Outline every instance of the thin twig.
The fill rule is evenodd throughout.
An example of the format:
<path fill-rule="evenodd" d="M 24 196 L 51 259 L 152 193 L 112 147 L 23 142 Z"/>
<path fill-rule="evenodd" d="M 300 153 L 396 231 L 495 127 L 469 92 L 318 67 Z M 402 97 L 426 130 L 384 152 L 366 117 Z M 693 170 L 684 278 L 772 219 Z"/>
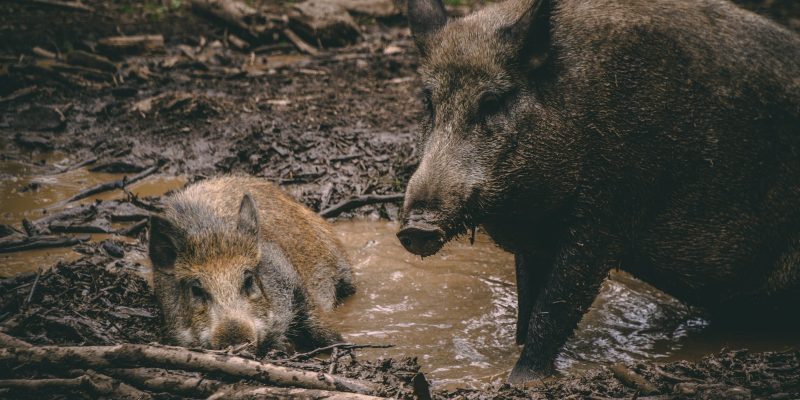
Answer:
<path fill-rule="evenodd" d="M 84 236 L 72 237 L 46 236 L 40 236 L 17 241 L 3 243 L 0 247 L 0 253 L 5 253 L 16 252 L 35 249 L 62 247 L 69 247 L 89 240 L 89 235 Z"/>
<path fill-rule="evenodd" d="M 42 269 L 40 268 L 37 273 L 36 277 L 34 280 L 28 295 L 25 301 L 24 302 L 23 306 L 27 306 L 31 301 L 39 281 L 42 273 Z"/>
<path fill-rule="evenodd" d="M 117 189 L 121 189 L 125 187 L 149 176 L 156 172 L 163 163 L 157 163 L 157 164 L 129 178 L 126 176 L 118 180 L 97 185 L 91 188 L 82 191 L 66 201 L 68 203 L 83 199 L 90 196 L 100 193 Z"/>
<path fill-rule="evenodd" d="M 324 210 L 320 211 L 319 215 L 325 218 L 330 218 L 335 217 L 345 212 L 367 205 L 402 201 L 404 198 L 404 194 L 400 193 L 393 193 L 395 194 L 379 195 L 369 195 L 355 196 L 341 202 Z"/>
<path fill-rule="evenodd" d="M 296 354 L 286 359 L 279 361 L 290 361 L 307 359 L 312 357 L 316 355 L 330 350 L 339 348 L 342 349 L 347 349 L 374 348 L 391 348 L 395 345 L 381 345 L 365 344 L 343 343 L 337 343 L 312 350 L 308 352 Z"/>

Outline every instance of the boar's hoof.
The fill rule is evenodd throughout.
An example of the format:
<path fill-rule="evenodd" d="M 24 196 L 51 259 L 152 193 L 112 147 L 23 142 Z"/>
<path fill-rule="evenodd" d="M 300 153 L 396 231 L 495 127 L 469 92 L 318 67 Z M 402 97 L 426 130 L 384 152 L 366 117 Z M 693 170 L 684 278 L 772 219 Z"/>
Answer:
<path fill-rule="evenodd" d="M 508 378 L 508 383 L 515 385 L 524 385 L 526 382 L 539 381 L 553 374 L 554 372 L 553 368 L 544 369 L 536 368 L 519 361 L 512 370 Z"/>
<path fill-rule="evenodd" d="M 439 251 L 445 242 L 444 237 L 444 231 L 437 227 L 426 224 L 415 224 L 404 228 L 398 232 L 397 236 L 404 247 L 410 252 L 424 257 L 432 255 Z"/>

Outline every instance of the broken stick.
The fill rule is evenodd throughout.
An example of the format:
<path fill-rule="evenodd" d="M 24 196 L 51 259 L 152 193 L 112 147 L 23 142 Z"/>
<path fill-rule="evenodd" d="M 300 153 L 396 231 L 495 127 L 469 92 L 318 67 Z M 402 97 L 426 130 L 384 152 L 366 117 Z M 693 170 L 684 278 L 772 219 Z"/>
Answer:
<path fill-rule="evenodd" d="M 325 218 L 332 218 L 337 216 L 344 212 L 352 210 L 366 205 L 402 201 L 404 198 L 404 194 L 396 193 L 397 194 L 379 195 L 369 195 L 355 196 L 348 199 L 326 209 L 321 211 L 319 215 Z"/>
<path fill-rule="evenodd" d="M 37 249 L 61 247 L 69 247 L 89 240 L 88 236 L 71 237 L 53 236 L 41 236 L 37 237 L 32 237 L 17 241 L 12 241 L 0 243 L 0 253 L 6 253 Z"/>
<path fill-rule="evenodd" d="M 104 183 L 82 191 L 66 201 L 68 203 L 83 199 L 90 196 L 100 193 L 117 189 L 123 189 L 128 185 L 132 184 L 149 176 L 156 172 L 162 164 L 158 162 L 157 164 L 129 178 L 126 176 L 121 179 L 111 182 Z"/>

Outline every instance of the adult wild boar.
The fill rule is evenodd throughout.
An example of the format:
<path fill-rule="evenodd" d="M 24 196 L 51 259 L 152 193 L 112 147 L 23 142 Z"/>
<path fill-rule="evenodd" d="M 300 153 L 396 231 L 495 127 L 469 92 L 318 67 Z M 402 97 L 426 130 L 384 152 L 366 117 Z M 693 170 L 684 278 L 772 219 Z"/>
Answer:
<path fill-rule="evenodd" d="M 400 240 L 408 251 L 424 256 L 436 253 L 448 240 L 480 224 L 499 245 L 515 254 L 519 302 L 517 340 L 525 346 L 509 379 L 514 383 L 552 372 L 554 358 L 592 302 L 611 267 L 618 267 L 685 301 L 720 312 L 745 303 L 763 311 L 772 306 L 797 306 L 800 294 L 800 38 L 795 33 L 722 0 L 514 0 L 492 5 L 464 18 L 448 22 L 440 0 L 408 0 L 408 18 L 421 55 L 419 70 L 424 87 L 425 109 L 420 135 L 421 161 L 407 188 Z"/>

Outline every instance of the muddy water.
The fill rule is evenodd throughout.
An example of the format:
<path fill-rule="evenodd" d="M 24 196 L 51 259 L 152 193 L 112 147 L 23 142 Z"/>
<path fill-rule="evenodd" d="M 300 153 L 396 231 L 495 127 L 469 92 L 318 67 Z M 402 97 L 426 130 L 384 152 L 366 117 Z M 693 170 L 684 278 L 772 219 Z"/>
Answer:
<path fill-rule="evenodd" d="M 516 297 L 512 256 L 494 246 L 486 236 L 479 233 L 473 246 L 463 240 L 451 243 L 435 256 L 423 260 L 403 250 L 395 236 L 397 225 L 386 221 L 339 221 L 334 226 L 352 258 L 359 291 L 331 315 L 332 324 L 350 341 L 368 344 L 394 344 L 392 349 L 365 351 L 370 358 L 380 355 L 390 357 L 417 356 L 427 374 L 438 385 L 476 387 L 505 378 L 520 350 L 514 341 Z M 800 336 L 796 332 L 734 333 L 715 330 L 700 313 L 689 309 L 670 297 L 623 273 L 614 273 L 556 362 L 562 372 L 579 372 L 593 366 L 618 361 L 695 359 L 723 348 L 749 348 L 753 350 L 775 350 L 800 347 Z M 34 219 L 68 206 L 62 202 L 84 188 L 121 178 L 124 174 L 100 174 L 81 169 L 58 173 L 57 165 L 67 163 L 63 156 L 56 154 L 45 157 L 43 164 L 24 161 L 0 161 L 0 222 L 20 227 L 22 218 Z M 67 248 L 42 250 L 0 255 L 0 277 L 51 266 L 58 261 L 78 258 L 78 254 Z M 183 178 L 151 176 L 129 188 L 140 196 L 157 195 L 184 185 Z M 96 196 L 102 199 L 119 198 L 123 193 L 115 191 Z M 110 235 L 96 235 L 93 240 L 102 240 Z M 146 255 L 138 254 L 145 264 Z"/>
<path fill-rule="evenodd" d="M 72 169 L 65 172 L 59 172 L 68 166 L 69 160 L 64 154 L 53 153 L 39 156 L 29 160 L 12 160 L 0 161 L 0 223 L 11 225 L 21 230 L 21 219 L 35 220 L 49 213 L 56 212 L 76 205 L 91 203 L 96 199 L 107 200 L 121 198 L 125 194 L 118 190 L 101 193 L 71 204 L 63 204 L 66 200 L 80 191 L 98 184 L 110 182 L 121 178 L 127 174 L 94 173 L 85 168 Z M 0 278 L 53 265 L 60 261 L 76 260 L 80 255 L 69 248 L 52 248 L 0 255 Z M 170 190 L 182 187 L 186 183 L 183 177 L 168 177 L 155 175 L 132 185 L 127 189 L 140 197 L 162 194 Z M 91 235 L 93 240 L 102 240 L 113 235 Z"/>
<path fill-rule="evenodd" d="M 423 260 L 406 252 L 399 244 L 395 236 L 397 224 L 385 222 L 354 221 L 337 223 L 336 227 L 353 260 L 359 292 L 334 312 L 334 323 L 347 339 L 353 342 L 375 344 L 394 344 L 395 348 L 369 351 L 389 357 L 408 355 L 419 356 L 421 364 L 438 385 L 467 385 L 476 386 L 504 379 L 515 361 L 520 349 L 514 342 L 516 296 L 512 256 L 495 247 L 485 235 L 478 234 L 473 246 L 465 240 L 449 244 L 438 254 Z M 673 298 L 621 272 L 615 272 L 604 284 L 600 294 L 557 360 L 559 370 L 566 373 L 579 372 L 591 367 L 616 361 L 696 359 L 724 348 L 748 348 L 752 350 L 776 350 L 800 347 L 800 335 L 793 333 L 758 332 L 736 333 L 716 331 L 698 311 L 691 310 Z"/>

